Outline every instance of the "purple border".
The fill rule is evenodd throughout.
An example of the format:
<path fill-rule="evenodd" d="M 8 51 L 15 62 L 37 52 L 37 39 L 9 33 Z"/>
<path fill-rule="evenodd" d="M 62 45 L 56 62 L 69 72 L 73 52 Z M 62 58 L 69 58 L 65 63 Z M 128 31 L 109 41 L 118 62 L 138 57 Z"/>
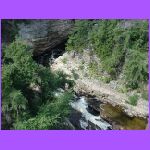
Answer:
<path fill-rule="evenodd" d="M 117 18 L 132 19 L 150 19 L 150 15 L 149 11 L 150 1 L 148 0 L 125 0 L 127 1 L 119 0 L 91 0 L 93 1 L 85 0 L 75 0 L 77 1 L 69 0 L 57 0 L 53 1 L 44 0 L 40 3 L 36 0 L 25 0 L 27 1 L 19 0 L 4 0 L 0 4 L 0 18 L 32 19 L 33 18 L 40 19 L 44 18 L 45 19 L 60 19 L 89 18 L 96 18 L 113 19 Z M 138 150 L 145 149 L 149 149 L 146 147 L 150 147 L 150 141 L 149 143 L 150 135 L 150 130 L 136 131 L 125 131 L 0 131 L 0 148 L 3 149 L 25 150 L 30 149 L 49 149 L 87 149 L 122 149 L 120 150 L 134 149 Z M 149 63 L 150 61 L 150 51 L 149 53 Z M 150 41 L 149 46 L 150 48 Z M 0 88 L 1 90 L 1 83 Z M 1 51 L 0 54 L 1 57 Z M 149 68 L 150 71 L 150 65 Z M 149 88 L 150 91 L 150 85 Z"/>
<path fill-rule="evenodd" d="M 0 21 L 0 61 L 1 59 L 1 19 Z M 1 60 L 0 62 L 0 80 L 1 78 Z M 1 96 L 0 98 L 0 115 L 1 113 Z M 1 79 L 0 81 L 0 97 L 1 95 Z M 1 125 L 1 114 L 0 116 L 0 125 Z M 0 130 L 1 130 L 1 126 L 0 126 Z"/>
<path fill-rule="evenodd" d="M 139 18 L 143 19 L 144 18 L 149 18 L 149 0 L 40 0 L 9 0 L 3 0 L 3 2 L 1 2 L 1 8 L 0 18 L 20 18 L 24 19 L 35 18 L 40 19 L 45 18 L 49 19 L 49 18 L 53 19 L 58 18 L 76 19 L 77 18 L 102 18 L 106 19 L 109 18 L 113 19 L 118 18 L 126 19 L 130 18 L 134 19 Z"/>

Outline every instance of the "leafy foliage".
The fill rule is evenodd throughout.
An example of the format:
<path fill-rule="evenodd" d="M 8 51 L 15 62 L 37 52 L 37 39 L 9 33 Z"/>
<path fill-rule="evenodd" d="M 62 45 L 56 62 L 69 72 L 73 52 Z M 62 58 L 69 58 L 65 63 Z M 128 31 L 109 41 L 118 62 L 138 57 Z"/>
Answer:
<path fill-rule="evenodd" d="M 148 66 L 147 57 L 147 53 L 142 53 L 136 50 L 130 50 L 130 52 L 128 56 L 126 61 L 128 61 L 125 64 L 125 75 L 127 83 L 127 86 L 133 88 L 137 88 L 139 87 L 139 83 L 143 83 L 148 81 Z"/>
<path fill-rule="evenodd" d="M 148 91 L 146 90 L 145 89 L 142 93 L 142 97 L 143 99 L 148 101 Z"/>
<path fill-rule="evenodd" d="M 66 79 L 66 75 L 59 72 L 57 74 L 53 74 L 49 69 L 37 64 L 33 61 L 31 53 L 30 48 L 20 41 L 16 40 L 7 47 L 3 48 L 3 54 L 2 77 L 2 108 L 3 120 L 5 120 L 5 124 L 6 126 L 10 126 L 6 124 L 11 124 L 11 126 L 10 128 L 23 129 L 51 129 L 56 124 L 60 123 L 64 117 L 67 113 L 69 106 L 68 100 L 69 100 L 71 93 L 68 93 L 68 96 L 65 94 L 57 100 L 54 96 L 53 92 L 58 88 L 66 86 L 65 85 L 66 82 L 72 87 L 73 83 Z M 10 119 L 12 121 L 8 121 L 8 115 Z"/>
<path fill-rule="evenodd" d="M 134 96 L 130 96 L 129 99 L 129 104 L 134 105 L 132 106 L 136 106 L 138 101 L 138 95 L 132 95 Z"/>
<path fill-rule="evenodd" d="M 142 84 L 147 82 L 148 78 L 148 56 L 147 58 L 148 52 L 148 21 L 132 20 L 131 21 L 127 20 L 78 20 L 75 25 L 75 28 L 68 41 L 67 46 L 67 50 L 75 50 L 80 52 L 84 49 L 90 48 L 100 59 L 103 67 L 105 71 L 109 73 L 113 79 L 117 78 L 120 73 L 124 72 L 126 82 L 126 86 L 133 89 L 137 88 Z M 92 70 L 92 67 L 89 69 Z"/>
<path fill-rule="evenodd" d="M 98 64 L 96 62 L 93 62 L 89 63 L 89 64 L 88 68 L 90 76 L 94 76 L 92 77 L 97 76 L 99 75 L 98 68 Z"/>
<path fill-rule="evenodd" d="M 67 92 L 52 101 L 51 103 L 47 103 L 41 106 L 38 113 L 36 117 L 30 118 L 26 121 L 15 124 L 15 129 L 28 129 L 32 130 L 39 129 L 57 129 L 61 126 L 60 123 L 61 123 L 63 118 L 68 115 L 69 111 L 69 106 L 68 104 L 69 102 L 72 98 L 72 94 L 69 92 Z"/>
<path fill-rule="evenodd" d="M 62 61 L 65 65 L 67 62 L 67 58 L 63 58 Z"/>
<path fill-rule="evenodd" d="M 75 26 L 67 42 L 66 48 L 68 51 L 75 50 L 79 52 L 82 52 L 83 48 L 85 48 L 86 47 L 88 42 L 88 37 L 87 39 L 89 31 L 90 30 L 92 29 L 93 22 L 94 23 L 93 21 L 83 20 L 76 20 L 75 22 Z"/>

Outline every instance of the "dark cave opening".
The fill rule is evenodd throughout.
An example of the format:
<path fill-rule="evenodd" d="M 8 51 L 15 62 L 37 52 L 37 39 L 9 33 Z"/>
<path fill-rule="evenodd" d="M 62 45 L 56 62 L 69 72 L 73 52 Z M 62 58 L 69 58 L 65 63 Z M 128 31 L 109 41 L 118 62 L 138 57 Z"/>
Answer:
<path fill-rule="evenodd" d="M 43 53 L 42 54 L 37 56 L 33 56 L 33 58 L 38 64 L 42 64 L 43 66 L 48 67 L 52 64 L 54 60 L 60 56 L 62 56 L 64 54 L 67 40 L 66 40 L 62 42 L 53 48 L 49 49 L 48 49 Z"/>

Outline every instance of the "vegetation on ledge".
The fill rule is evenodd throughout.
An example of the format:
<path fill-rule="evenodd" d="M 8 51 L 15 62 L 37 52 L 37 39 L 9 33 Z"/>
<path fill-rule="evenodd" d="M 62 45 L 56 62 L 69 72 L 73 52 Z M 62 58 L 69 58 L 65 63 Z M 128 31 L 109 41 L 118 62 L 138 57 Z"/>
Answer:
<path fill-rule="evenodd" d="M 83 49 L 88 49 L 90 50 L 99 57 L 102 64 L 103 69 L 109 73 L 112 79 L 116 79 L 120 73 L 123 73 L 125 81 L 126 88 L 136 89 L 140 87 L 140 89 L 143 84 L 147 84 L 148 80 L 148 21 L 141 21 L 133 20 L 135 21 L 123 20 L 76 20 L 75 27 L 70 36 L 66 48 L 69 51 L 74 50 L 77 52 L 82 52 Z M 95 71 L 95 64 L 93 69 L 91 64 L 90 69 L 93 73 L 97 74 Z"/>

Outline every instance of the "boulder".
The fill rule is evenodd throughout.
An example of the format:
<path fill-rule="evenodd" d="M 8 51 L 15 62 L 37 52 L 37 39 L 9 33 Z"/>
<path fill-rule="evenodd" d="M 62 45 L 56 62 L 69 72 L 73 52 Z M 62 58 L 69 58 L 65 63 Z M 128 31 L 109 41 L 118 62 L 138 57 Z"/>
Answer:
<path fill-rule="evenodd" d="M 18 24 L 18 28 L 19 30 L 18 34 L 19 38 L 25 42 L 30 46 L 33 51 L 33 55 L 36 56 L 38 56 L 45 52 L 50 51 L 58 45 L 66 41 L 70 32 L 72 29 L 74 25 L 74 21 L 72 20 L 58 20 L 54 19 L 56 20 L 32 20 L 28 22 L 30 23 L 24 23 Z"/>

